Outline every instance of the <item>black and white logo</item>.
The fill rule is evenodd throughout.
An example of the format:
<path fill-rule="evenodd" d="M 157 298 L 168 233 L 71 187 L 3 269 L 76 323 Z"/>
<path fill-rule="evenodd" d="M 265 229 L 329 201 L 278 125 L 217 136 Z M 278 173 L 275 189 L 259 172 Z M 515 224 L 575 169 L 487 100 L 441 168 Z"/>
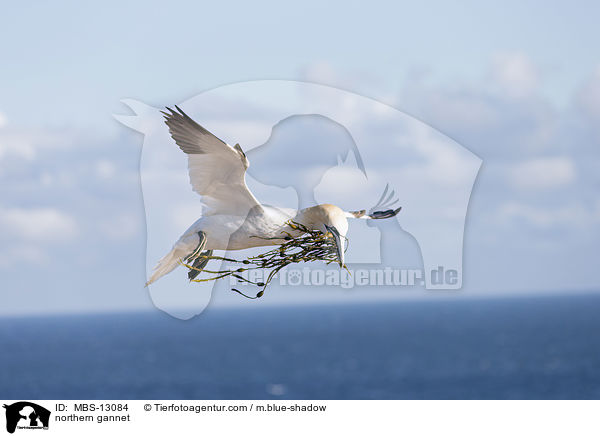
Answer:
<path fill-rule="evenodd" d="M 51 412 L 43 407 L 31 402 L 21 401 L 8 405 L 2 405 L 6 410 L 6 430 L 10 433 L 14 433 L 16 429 L 48 429 Z"/>

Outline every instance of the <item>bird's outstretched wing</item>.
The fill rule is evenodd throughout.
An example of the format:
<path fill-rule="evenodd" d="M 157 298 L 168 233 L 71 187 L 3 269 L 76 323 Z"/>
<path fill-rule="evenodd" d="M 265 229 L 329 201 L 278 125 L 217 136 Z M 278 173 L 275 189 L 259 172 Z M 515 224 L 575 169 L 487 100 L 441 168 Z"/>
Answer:
<path fill-rule="evenodd" d="M 187 154 L 190 181 L 194 191 L 201 195 L 204 206 L 203 215 L 225 214 L 230 215 L 246 216 L 251 209 L 260 205 L 248 188 L 245 182 L 245 173 L 250 163 L 238 143 L 234 148 L 218 138 L 198 124 L 182 111 L 179 107 L 175 106 L 176 110 L 166 107 L 167 112 L 163 112 L 166 124 L 172 137 L 180 148 Z"/>
<path fill-rule="evenodd" d="M 396 216 L 401 211 L 401 207 L 394 209 L 390 207 L 398 202 L 398 198 L 394 199 L 395 191 L 393 190 L 388 193 L 389 185 L 386 185 L 385 189 L 377 204 L 370 209 L 368 213 L 364 210 L 347 212 L 348 218 L 371 219 L 384 219 Z M 377 210 L 382 209 L 384 210 Z"/>

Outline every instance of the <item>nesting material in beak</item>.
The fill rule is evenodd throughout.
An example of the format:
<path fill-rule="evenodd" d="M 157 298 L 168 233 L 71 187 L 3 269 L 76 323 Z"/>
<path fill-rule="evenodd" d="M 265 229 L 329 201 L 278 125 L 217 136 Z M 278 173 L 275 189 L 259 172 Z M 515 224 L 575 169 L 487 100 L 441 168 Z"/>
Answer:
<path fill-rule="evenodd" d="M 344 267 L 344 248 L 341 236 L 339 232 L 336 227 L 332 226 L 325 225 L 325 227 L 329 233 L 331 233 L 335 243 L 336 252 L 338 260 L 340 267 Z"/>

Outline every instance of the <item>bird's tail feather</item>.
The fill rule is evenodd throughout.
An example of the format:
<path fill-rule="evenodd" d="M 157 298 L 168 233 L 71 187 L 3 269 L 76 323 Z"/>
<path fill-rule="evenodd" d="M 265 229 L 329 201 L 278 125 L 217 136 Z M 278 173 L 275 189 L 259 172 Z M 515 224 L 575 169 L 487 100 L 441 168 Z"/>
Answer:
<path fill-rule="evenodd" d="M 205 233 L 201 231 L 181 238 L 173 247 L 171 251 L 162 258 L 155 267 L 151 276 L 145 286 L 148 286 L 163 276 L 169 273 L 182 263 L 182 259 L 187 259 L 195 258 L 206 247 L 206 237 Z"/>
<path fill-rule="evenodd" d="M 150 285 L 161 277 L 167 274 L 176 268 L 180 263 L 180 255 L 176 247 L 175 247 L 161 259 L 155 267 L 151 276 L 144 286 Z"/>

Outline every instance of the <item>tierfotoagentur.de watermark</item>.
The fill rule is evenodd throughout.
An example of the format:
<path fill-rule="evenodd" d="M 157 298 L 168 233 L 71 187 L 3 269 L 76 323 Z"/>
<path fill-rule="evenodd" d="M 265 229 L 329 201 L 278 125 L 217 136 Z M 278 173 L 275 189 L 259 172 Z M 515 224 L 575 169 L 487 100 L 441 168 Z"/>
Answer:
<path fill-rule="evenodd" d="M 424 286 L 426 282 L 425 273 L 423 269 L 398 269 L 389 267 L 377 268 L 355 268 L 341 269 L 337 268 L 327 269 L 305 267 L 301 268 L 288 268 L 278 272 L 272 280 L 282 286 L 338 286 L 344 289 L 350 289 L 363 286 L 392 286 L 401 287 Z M 440 266 L 430 272 L 430 281 L 437 285 L 455 285 L 458 279 L 458 271 Z M 262 269 L 257 269 L 243 272 L 239 274 L 245 279 L 256 283 L 267 280 L 268 272 Z M 230 276 L 230 286 L 236 286 L 240 285 L 240 279 Z"/>

